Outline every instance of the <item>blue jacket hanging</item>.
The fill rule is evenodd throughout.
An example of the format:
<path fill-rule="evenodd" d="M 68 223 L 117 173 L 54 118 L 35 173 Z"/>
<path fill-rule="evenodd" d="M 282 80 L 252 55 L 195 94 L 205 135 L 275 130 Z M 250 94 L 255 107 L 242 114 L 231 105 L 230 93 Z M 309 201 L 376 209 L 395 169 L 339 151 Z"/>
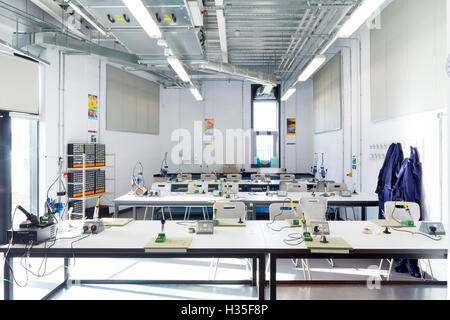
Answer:
<path fill-rule="evenodd" d="M 395 195 L 394 188 L 397 181 L 397 174 L 400 170 L 403 159 L 403 153 L 401 144 L 398 143 L 396 144 L 393 143 L 389 148 L 385 158 L 385 160 L 379 174 L 377 188 L 375 192 L 378 194 L 379 202 L 379 219 L 384 219 L 384 205 L 386 201 L 392 201 Z"/>
<path fill-rule="evenodd" d="M 414 202 L 421 205 L 421 189 L 422 169 L 422 165 L 419 160 L 419 156 L 416 148 L 411 147 L 411 153 L 409 158 L 404 160 L 397 176 L 397 181 L 394 187 L 395 191 L 395 198 L 407 202 Z M 420 272 L 418 266 L 418 260 L 414 259 L 410 259 L 406 260 L 402 259 L 398 263 L 394 268 L 396 272 L 403 273 L 407 272 L 414 277 L 420 277 Z M 422 210 L 420 210 L 420 220 L 423 220 Z"/>
<path fill-rule="evenodd" d="M 404 160 L 400 169 L 397 176 L 397 181 L 394 187 L 395 193 L 395 198 L 402 200 L 406 202 L 414 202 L 421 205 L 421 189 L 422 169 L 422 165 L 420 161 L 417 149 L 411 146 L 411 153 L 409 158 Z M 421 209 L 420 220 L 423 218 Z"/>

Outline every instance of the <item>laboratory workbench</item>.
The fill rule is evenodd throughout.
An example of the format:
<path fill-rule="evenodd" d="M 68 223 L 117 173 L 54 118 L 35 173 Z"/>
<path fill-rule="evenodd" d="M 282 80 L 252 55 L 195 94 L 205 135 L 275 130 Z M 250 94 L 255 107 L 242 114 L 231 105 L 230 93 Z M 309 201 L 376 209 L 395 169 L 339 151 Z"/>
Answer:
<path fill-rule="evenodd" d="M 133 221 L 122 227 L 110 227 L 101 233 L 75 239 L 64 234 L 59 235 L 62 239 L 58 240 L 49 248 L 47 244 L 34 245 L 29 251 L 29 257 L 64 258 L 64 281 L 43 298 L 49 299 L 73 283 L 84 284 L 181 284 L 185 283 L 196 284 L 213 284 L 217 285 L 244 284 L 258 287 L 258 298 L 262 301 L 265 297 L 266 269 L 266 259 L 268 259 L 270 268 L 269 286 L 271 299 L 276 299 L 277 277 L 277 261 L 281 259 L 395 259 L 399 258 L 412 259 L 446 259 L 448 254 L 447 245 L 447 237 L 443 236 L 439 242 L 422 235 L 412 235 L 408 233 L 392 230 L 391 234 L 382 234 L 383 228 L 370 222 L 354 221 L 329 221 L 330 231 L 329 239 L 341 236 L 352 248 L 346 251 L 326 250 L 309 250 L 304 242 L 286 244 L 284 240 L 288 239 L 288 235 L 294 233 L 301 234 L 303 228 L 287 228 L 287 221 L 277 221 L 269 226 L 267 221 L 247 221 L 245 227 L 215 227 L 213 235 L 188 234 L 188 227 L 196 222 L 167 221 L 164 230 L 168 239 L 182 237 L 192 237 L 191 245 L 183 249 L 165 249 L 145 250 L 145 246 L 154 239 L 161 230 L 161 223 L 157 221 Z M 229 258 L 252 259 L 252 279 L 218 281 L 214 280 L 93 280 L 71 279 L 69 263 L 72 258 L 112 258 L 116 259 L 131 258 L 165 259 L 178 258 Z M 4 299 L 13 299 L 13 275 L 7 265 L 13 266 L 13 259 L 22 257 L 26 252 L 25 245 L 14 245 L 10 248 L 0 245 L 0 252 L 6 253 L 4 273 Z M 446 285 L 444 281 L 413 281 L 415 285 L 432 284 Z M 370 226 L 371 234 L 363 234 L 363 228 Z M 417 231 L 420 225 L 407 230 Z M 405 284 L 411 284 L 407 281 L 401 282 Z M 308 281 L 304 281 L 304 285 L 308 285 Z"/>
<path fill-rule="evenodd" d="M 250 219 L 256 219 L 256 212 L 255 208 L 259 206 L 268 206 L 273 203 L 282 203 L 288 201 L 287 199 L 291 199 L 297 204 L 300 198 L 313 196 L 313 194 L 308 192 L 304 193 L 288 193 L 286 197 L 282 197 L 264 193 L 240 192 L 231 196 L 230 198 L 218 197 L 210 193 L 206 194 L 197 194 L 177 193 L 176 192 L 162 195 L 149 197 L 145 196 L 141 197 L 133 195 L 127 194 L 113 200 L 115 208 L 114 215 L 118 217 L 120 207 L 131 207 L 133 210 L 133 218 L 136 219 L 137 213 L 137 207 L 212 207 L 216 201 L 225 201 L 244 202 L 247 207 L 247 211 Z M 361 220 L 367 220 L 367 207 L 378 207 L 378 197 L 374 194 L 360 193 L 349 197 L 344 197 L 337 195 L 326 197 L 328 206 L 331 207 L 362 207 Z M 315 197 L 321 197 L 321 193 L 315 193 Z"/>

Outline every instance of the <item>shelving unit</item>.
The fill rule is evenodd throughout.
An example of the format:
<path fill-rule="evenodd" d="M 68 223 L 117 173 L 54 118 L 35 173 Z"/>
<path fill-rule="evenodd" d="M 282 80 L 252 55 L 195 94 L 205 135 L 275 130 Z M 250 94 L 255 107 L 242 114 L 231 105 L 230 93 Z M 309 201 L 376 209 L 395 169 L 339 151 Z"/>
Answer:
<path fill-rule="evenodd" d="M 86 216 L 86 204 L 87 200 L 91 199 L 95 199 L 101 196 L 112 195 L 115 199 L 116 195 L 116 154 L 105 154 L 105 157 L 111 157 L 113 165 L 100 166 L 86 167 L 86 154 L 84 153 L 80 155 L 66 155 L 67 162 L 66 167 L 68 173 L 72 172 L 81 171 L 82 173 L 82 182 L 67 182 L 67 185 L 82 185 L 82 197 L 70 197 L 68 193 L 67 196 L 68 202 L 73 201 L 81 201 L 82 205 L 82 213 L 72 213 L 72 215 L 81 215 L 81 219 L 85 220 Z M 105 178 L 105 190 L 107 181 L 112 181 L 113 187 L 113 192 L 95 193 L 91 195 L 86 195 L 86 174 L 88 170 L 96 170 L 96 169 L 112 169 L 113 173 L 111 178 Z M 82 168 L 69 168 L 69 163 L 68 159 L 71 157 L 82 157 Z M 107 205 L 108 207 L 112 207 L 112 205 Z M 106 170 L 105 171 L 106 176 Z M 71 217 L 68 218 L 71 219 Z"/>

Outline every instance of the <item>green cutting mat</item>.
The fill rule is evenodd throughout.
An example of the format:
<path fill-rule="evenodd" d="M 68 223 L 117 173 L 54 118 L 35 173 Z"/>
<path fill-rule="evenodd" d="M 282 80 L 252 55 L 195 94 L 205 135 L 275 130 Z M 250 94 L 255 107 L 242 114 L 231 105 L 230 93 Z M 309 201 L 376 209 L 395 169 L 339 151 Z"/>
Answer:
<path fill-rule="evenodd" d="M 320 237 L 316 238 L 314 238 L 312 242 L 309 242 L 305 241 L 305 245 L 306 245 L 308 249 L 313 250 L 321 249 L 325 250 L 329 249 L 334 250 L 351 250 L 352 248 L 343 238 L 337 237 L 327 237 L 328 243 L 325 244 L 320 242 Z"/>
<path fill-rule="evenodd" d="M 116 218 L 118 219 L 112 218 L 102 218 L 101 220 L 105 226 L 124 226 L 133 221 L 133 219 L 131 218 Z"/>
<path fill-rule="evenodd" d="M 192 242 L 192 237 L 187 237 L 185 238 L 167 238 L 165 242 L 161 243 L 157 243 L 155 242 L 156 238 L 153 238 L 149 243 L 144 246 L 144 249 L 148 250 L 159 249 L 188 249 L 190 246 Z"/>
<path fill-rule="evenodd" d="M 244 220 L 243 223 L 238 223 L 238 220 L 234 219 L 218 219 L 216 225 L 215 223 L 215 227 L 244 227 L 246 226 L 246 222 Z"/>
<path fill-rule="evenodd" d="M 400 223 L 394 220 L 370 220 L 370 222 L 375 224 L 379 226 L 384 228 L 387 227 L 399 228 L 406 227 L 416 227 L 414 226 L 408 226 Z"/>

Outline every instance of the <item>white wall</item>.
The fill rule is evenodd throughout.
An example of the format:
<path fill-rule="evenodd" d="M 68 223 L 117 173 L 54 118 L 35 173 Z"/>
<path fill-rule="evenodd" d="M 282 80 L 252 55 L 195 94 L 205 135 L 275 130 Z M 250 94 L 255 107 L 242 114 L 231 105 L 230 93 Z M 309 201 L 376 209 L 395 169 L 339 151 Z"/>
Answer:
<path fill-rule="evenodd" d="M 283 165 L 287 170 L 289 172 L 310 173 L 314 162 L 313 123 L 311 120 L 313 116 L 312 111 L 312 101 L 313 97 L 312 86 L 312 81 L 309 81 L 303 84 L 297 84 L 296 88 L 297 90 L 295 96 L 291 97 L 288 101 L 284 102 L 284 115 L 282 118 L 282 123 L 283 129 L 281 142 L 284 147 L 285 152 L 282 161 L 284 161 Z M 286 118 L 296 118 L 296 145 L 287 145 L 286 136 Z"/>
<path fill-rule="evenodd" d="M 169 171 L 177 171 L 180 167 L 170 161 L 170 152 L 177 142 L 171 142 L 171 134 L 175 129 L 185 128 L 194 136 L 194 121 L 202 121 L 206 118 L 215 118 L 215 130 L 219 130 L 225 135 L 227 129 L 241 129 L 246 130 L 251 128 L 251 83 L 239 81 L 207 81 L 203 83 L 202 90 L 204 101 L 200 102 L 196 101 L 187 89 L 163 89 L 161 96 L 161 141 L 164 151 L 169 152 Z M 312 139 L 310 118 L 312 109 L 307 107 L 312 99 L 311 90 L 303 90 L 300 87 L 299 91 L 305 93 L 292 102 L 282 103 L 281 118 L 281 127 L 280 131 L 282 135 L 281 150 L 281 166 L 286 167 L 288 171 L 303 172 L 309 172 L 312 164 Z M 297 117 L 297 146 L 285 146 L 286 117 Z M 183 171 L 200 171 L 200 166 L 186 163 L 181 166 Z M 208 170 L 221 170 L 223 165 L 213 165 Z M 244 166 L 247 171 L 251 169 L 248 160 Z M 192 152 L 191 159 L 196 160 L 198 156 Z M 238 165 L 238 170 L 243 166 Z"/>
<path fill-rule="evenodd" d="M 422 189 L 423 197 L 422 201 L 425 218 L 431 220 L 439 220 L 441 212 L 439 193 L 439 146 L 438 113 L 448 111 L 443 109 L 377 122 L 372 121 L 370 115 L 370 31 L 364 25 L 351 39 L 347 40 L 340 39 L 328 50 L 327 59 L 340 50 L 343 57 L 343 111 L 342 115 L 343 125 L 342 130 L 320 134 L 314 134 L 314 152 L 320 153 L 325 151 L 325 166 L 328 170 L 327 179 L 339 181 L 344 180 L 350 187 L 354 185 L 363 192 L 375 192 L 378 174 L 383 163 L 382 159 L 374 160 L 369 157 L 372 152 L 368 145 L 395 142 L 403 142 L 417 146 L 419 150 L 423 167 L 423 185 Z M 442 211 L 445 219 L 448 211 L 448 183 L 444 178 L 444 195 Z M 297 85 L 302 91 L 297 90 L 296 95 L 287 102 L 297 99 L 305 94 L 305 90 L 313 91 L 308 84 Z M 446 141 L 444 141 L 443 175 L 447 176 L 447 165 L 448 159 Z M 353 153 L 357 156 L 357 170 L 351 170 L 351 162 Z M 447 137 L 447 118 L 444 118 L 444 137 Z M 377 209 L 369 210 L 369 217 L 376 217 Z M 306 108 L 312 108 L 312 101 L 306 101 Z M 404 150 L 405 157 L 409 156 L 409 148 Z M 353 179 L 346 176 L 348 172 L 353 172 Z M 310 122 L 314 121 L 311 115 Z"/>
<path fill-rule="evenodd" d="M 105 129 L 106 121 L 105 105 L 106 97 L 106 62 L 98 57 L 92 56 L 66 55 L 65 74 L 64 109 L 61 115 L 63 128 L 61 129 L 62 139 L 61 143 L 62 153 L 66 153 L 67 143 L 78 142 L 89 142 L 87 112 L 88 94 L 93 94 L 99 96 L 99 142 L 106 145 L 106 154 L 116 154 L 116 197 L 129 191 L 133 167 L 137 161 L 141 161 L 144 167 L 144 177 L 147 185 L 151 185 L 153 174 L 158 171 L 162 155 L 162 148 L 158 135 L 151 135 L 108 131 Z M 51 62 L 51 66 L 44 68 L 43 74 L 44 84 L 43 89 L 44 95 L 42 105 L 40 126 L 41 180 L 41 190 L 46 190 L 56 176 L 57 172 L 58 147 L 59 81 L 59 56 L 57 50 L 46 50 L 44 58 Z M 135 74 L 152 80 L 151 76 L 143 72 Z M 114 191 L 112 183 L 107 183 L 107 191 Z M 107 169 L 107 177 L 113 177 L 112 169 Z M 113 158 L 107 157 L 107 165 L 112 165 Z M 43 203 L 45 194 L 41 192 L 41 203 Z M 113 199 L 113 195 L 107 198 Z"/>

